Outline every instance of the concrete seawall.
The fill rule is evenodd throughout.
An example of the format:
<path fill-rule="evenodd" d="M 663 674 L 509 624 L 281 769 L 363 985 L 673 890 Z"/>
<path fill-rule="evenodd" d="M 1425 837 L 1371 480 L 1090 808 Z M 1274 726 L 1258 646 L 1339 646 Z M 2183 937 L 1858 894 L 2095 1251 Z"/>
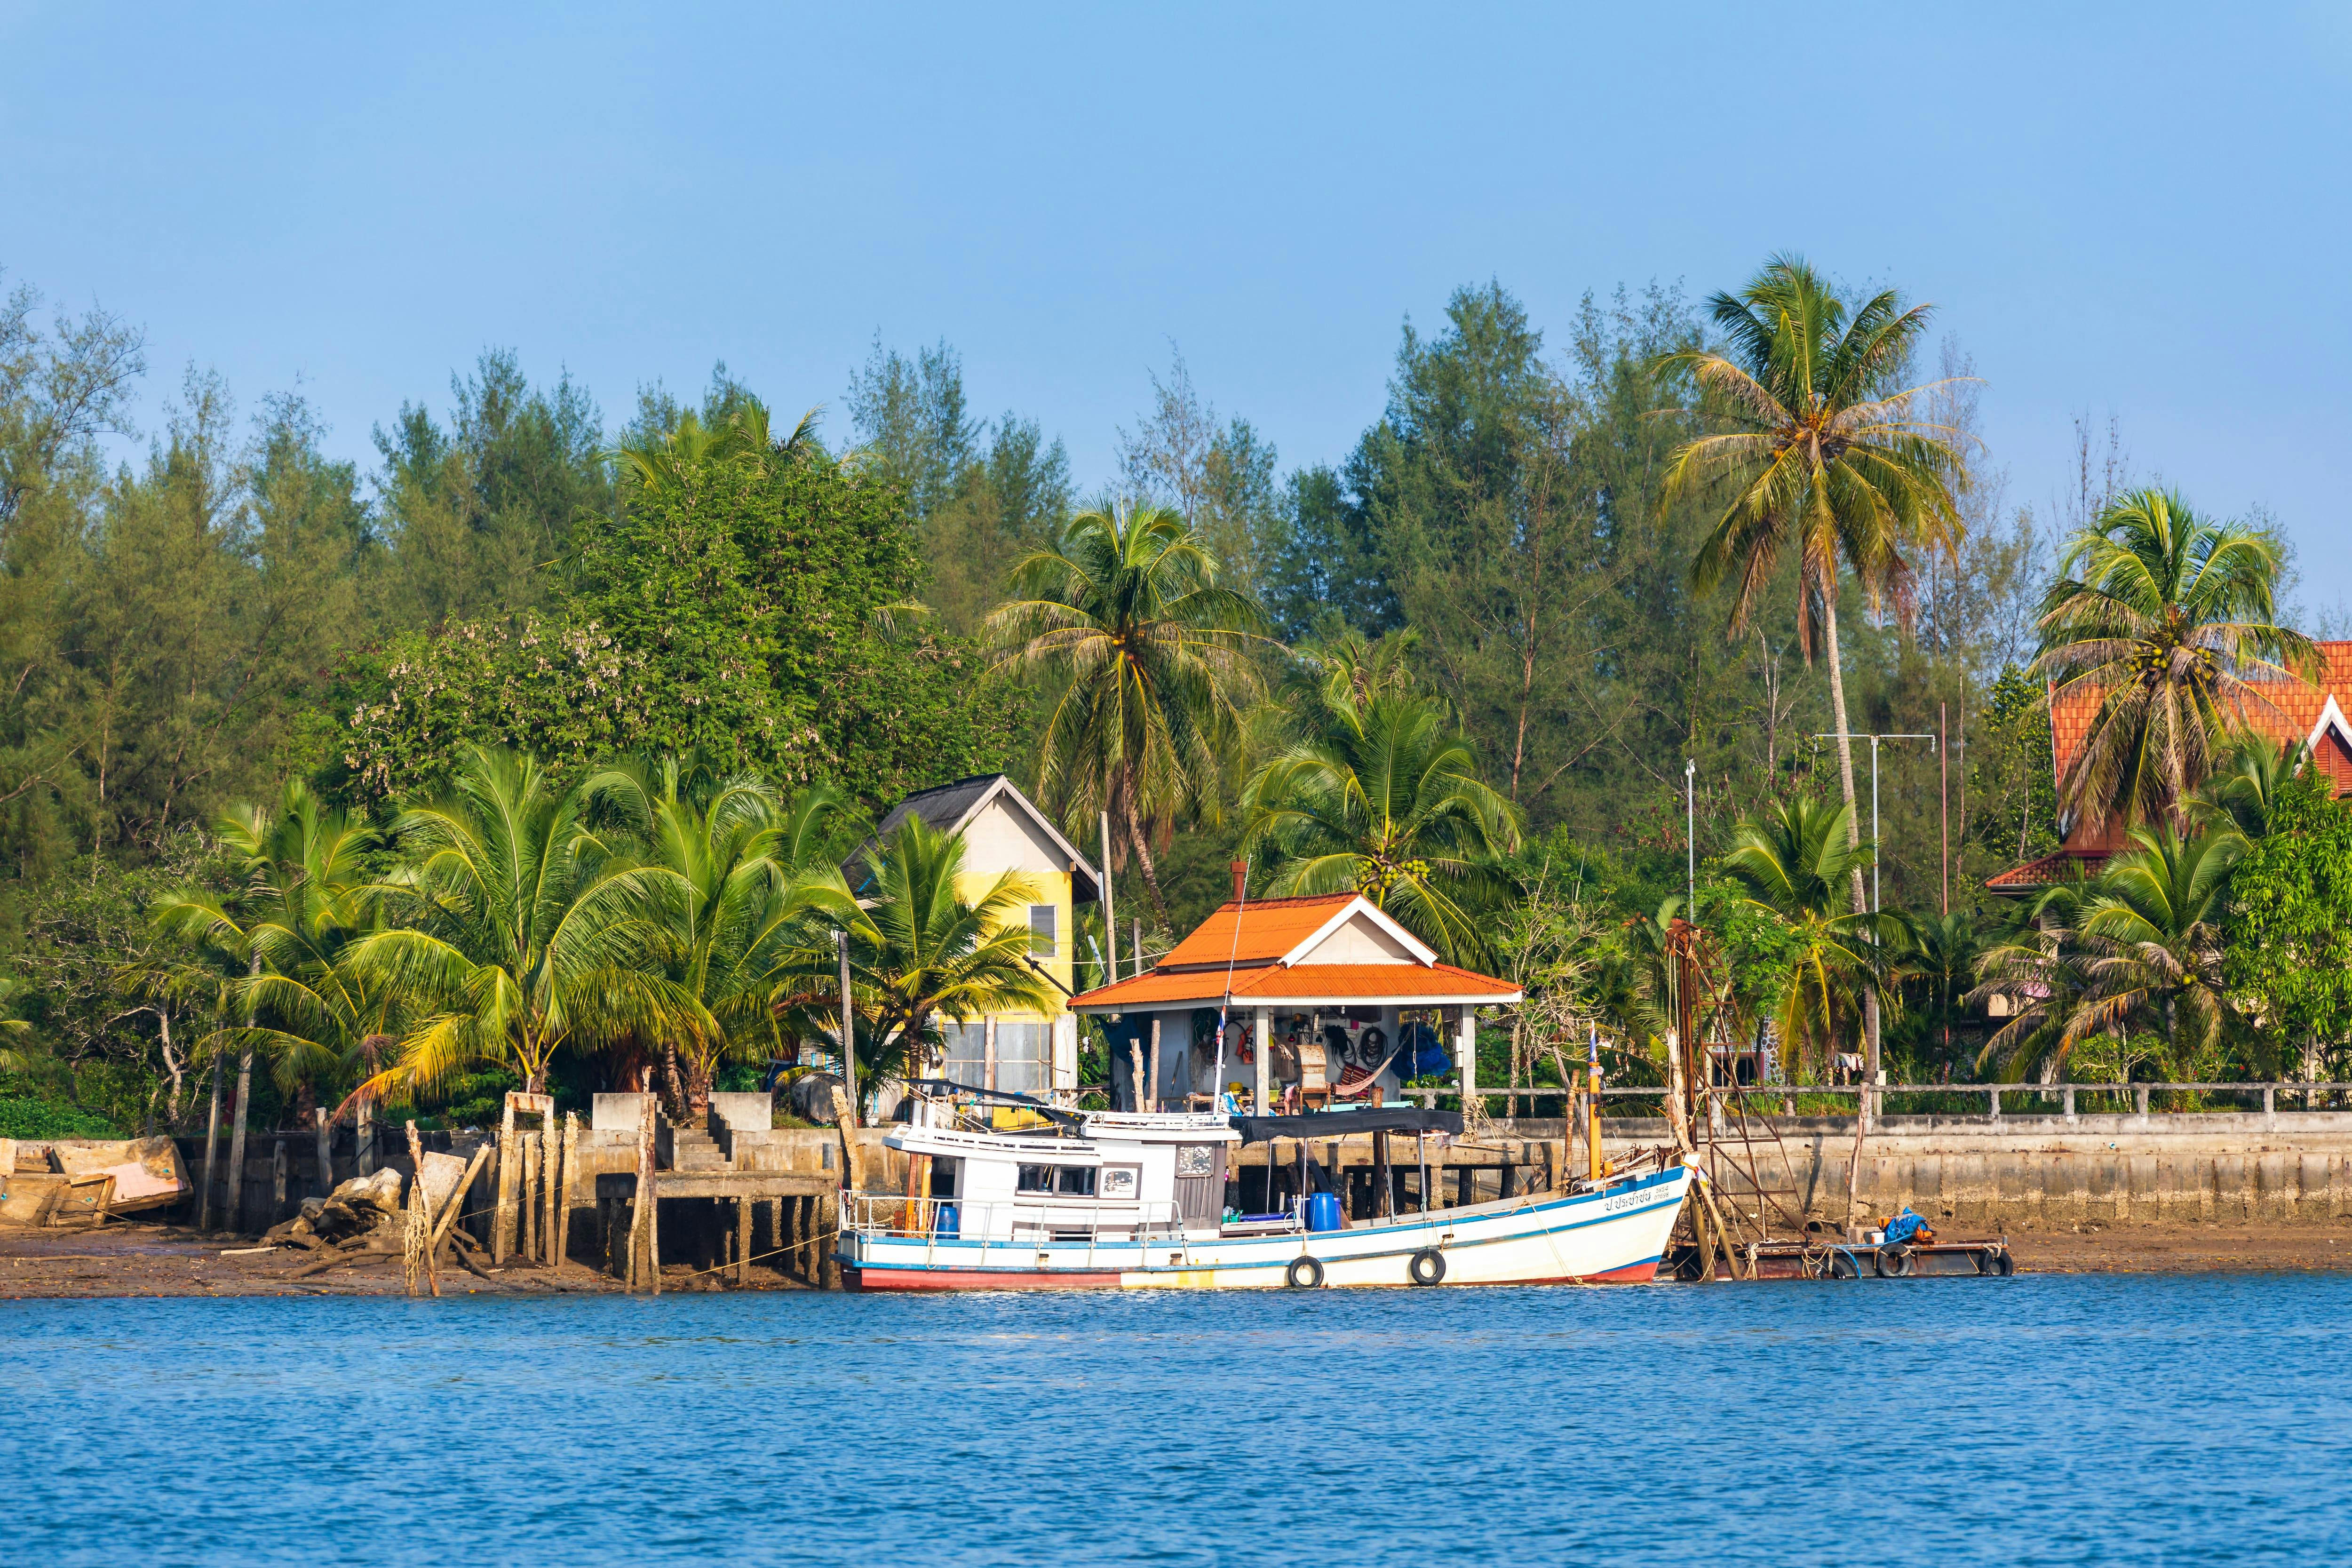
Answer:
<path fill-rule="evenodd" d="M 1880 1121 L 1864 1145 L 1858 1170 L 1862 1209 L 1889 1215 L 1906 1204 L 1932 1220 L 1971 1230 L 2018 1231 L 2207 1223 L 2352 1223 L 2352 1112 L 2274 1113 L 1978 1119 L 1894 1118 Z M 1754 1211 L 1753 1184 L 1774 1190 L 1781 1206 L 1836 1223 L 1847 1213 L 1847 1174 L 1854 1146 L 1852 1120 L 1811 1119 L 1780 1122 L 1777 1141 L 1758 1125 L 1751 1143 L 1717 1142 L 1713 1173 L 1735 1204 Z M 1663 1121 L 1604 1123 L 1604 1149 L 1666 1142 L 1668 1130 Z"/>

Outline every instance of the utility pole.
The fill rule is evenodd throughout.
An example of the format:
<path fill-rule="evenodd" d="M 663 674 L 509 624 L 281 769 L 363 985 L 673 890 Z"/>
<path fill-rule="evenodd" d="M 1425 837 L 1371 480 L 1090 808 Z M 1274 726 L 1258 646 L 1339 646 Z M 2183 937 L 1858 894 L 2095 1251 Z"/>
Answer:
<path fill-rule="evenodd" d="M 1937 748 L 1939 766 L 1939 835 L 1941 845 L 1941 883 L 1940 913 L 1947 918 L 1949 913 L 1949 879 L 1950 869 L 1948 752 L 1945 738 L 1948 721 L 1947 704 L 1939 702 Z"/>
<path fill-rule="evenodd" d="M 1878 763 L 1880 743 L 1884 742 L 1920 740 L 1935 744 L 1939 737 L 1932 733 L 1882 733 L 1862 734 L 1850 733 L 1842 738 L 1848 740 L 1867 740 L 1871 746 L 1872 842 L 1874 850 L 1872 879 L 1871 912 L 1875 913 L 1880 910 L 1879 852 L 1880 829 Z M 1841 739 L 1835 732 L 1811 736 L 1815 742 Z"/>
<path fill-rule="evenodd" d="M 848 1098 L 850 1125 L 858 1125 L 858 1098 L 856 1068 L 854 1053 L 854 1011 L 852 1000 L 848 933 L 844 930 L 835 932 L 840 996 L 840 1039 L 843 1061 L 843 1077 Z"/>
<path fill-rule="evenodd" d="M 1871 749 L 1872 845 L 1873 850 L 1871 911 L 1874 916 L 1881 911 L 1880 878 L 1879 752 L 1882 742 L 1922 740 L 1936 745 L 1938 737 L 1928 733 L 1896 733 L 1845 734 L 1843 740 L 1869 740 Z M 1874 1092 L 1881 1069 L 1881 1009 L 1874 984 L 1865 994 L 1867 1030 L 1864 1084 L 1858 1096 L 1857 1136 L 1867 1130 L 1873 1119 Z M 1834 733 L 1813 736 L 1815 742 L 1842 738 Z M 1871 941 L 1875 947 L 1878 938 L 1874 930 Z"/>
<path fill-rule="evenodd" d="M 1118 980 L 1117 927 L 1111 875 L 1111 832 L 1108 810 L 1100 814 L 1100 827 L 1103 857 L 1101 868 L 1100 896 L 1108 949 L 1108 969 L 1106 984 L 1115 983 Z"/>

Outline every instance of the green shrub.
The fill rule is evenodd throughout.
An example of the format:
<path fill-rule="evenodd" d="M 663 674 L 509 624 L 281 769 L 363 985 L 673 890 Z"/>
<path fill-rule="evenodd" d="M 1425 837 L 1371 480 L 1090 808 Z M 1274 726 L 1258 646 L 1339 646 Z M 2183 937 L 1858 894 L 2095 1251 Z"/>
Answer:
<path fill-rule="evenodd" d="M 115 1138 L 121 1135 L 114 1127 L 102 1118 L 62 1103 L 32 1097 L 0 1097 L 0 1137 L 25 1139 L 73 1138 Z"/>

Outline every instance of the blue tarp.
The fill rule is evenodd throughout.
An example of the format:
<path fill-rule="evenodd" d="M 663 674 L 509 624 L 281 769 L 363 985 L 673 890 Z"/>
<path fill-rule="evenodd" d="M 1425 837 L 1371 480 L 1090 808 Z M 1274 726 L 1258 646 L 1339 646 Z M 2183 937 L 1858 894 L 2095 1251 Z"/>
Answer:
<path fill-rule="evenodd" d="M 1405 1026 L 1400 1032 L 1400 1043 L 1393 1068 L 1402 1082 L 1428 1076 L 1451 1074 L 1453 1063 L 1436 1029 L 1424 1023 L 1413 1023 Z"/>
<path fill-rule="evenodd" d="M 1926 1226 L 1925 1219 L 1906 1205 L 1901 1213 L 1888 1224 L 1885 1231 L 1884 1245 L 1893 1246 L 1908 1242 Z"/>

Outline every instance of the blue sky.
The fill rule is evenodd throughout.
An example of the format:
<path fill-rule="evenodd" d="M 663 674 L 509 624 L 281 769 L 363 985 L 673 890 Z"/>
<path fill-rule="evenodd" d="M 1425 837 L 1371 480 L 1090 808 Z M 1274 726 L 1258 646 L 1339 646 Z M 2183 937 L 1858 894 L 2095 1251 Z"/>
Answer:
<path fill-rule="evenodd" d="M 2066 482 L 2074 413 L 2116 416 L 2134 463 L 2221 513 L 2265 508 L 2294 540 L 2314 607 L 2352 600 L 2347 318 L 2339 288 L 2352 214 L 2352 9 L 1817 6 L 1774 32 L 1748 14 L 1643 7 L 181 7 L 0 4 L 0 268 L 73 308 L 99 301 L 150 332 L 149 423 L 185 363 L 218 367 L 247 407 L 299 380 L 344 453 L 373 461 L 367 433 L 407 399 L 446 405 L 447 376 L 488 343 L 513 347 L 534 377 L 570 368 L 618 423 L 641 381 L 696 390 L 719 357 L 781 408 L 835 403 L 871 341 L 952 342 L 979 411 L 1021 410 L 1064 437 L 1082 481 L 1100 479 L 1174 340 L 1206 397 L 1256 422 L 1290 464 L 1339 458 L 1378 410 L 1402 320 L 1434 321 L 1454 286 L 1496 277 L 1559 336 L 1584 290 L 1677 279 L 1695 296 L 1738 283 L 1778 248 L 1934 302 L 1986 380 L 1986 435 L 2013 500 L 2042 505 Z"/>

